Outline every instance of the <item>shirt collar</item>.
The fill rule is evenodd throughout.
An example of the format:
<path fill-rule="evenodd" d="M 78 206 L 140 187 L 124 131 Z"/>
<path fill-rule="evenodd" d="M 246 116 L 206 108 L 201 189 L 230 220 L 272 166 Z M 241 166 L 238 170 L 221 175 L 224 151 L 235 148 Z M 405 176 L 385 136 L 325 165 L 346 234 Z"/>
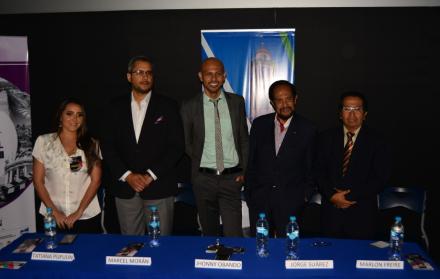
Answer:
<path fill-rule="evenodd" d="M 210 103 L 210 100 L 215 100 L 210 98 L 203 92 L 203 101 L 205 104 Z M 225 96 L 223 90 L 221 90 L 220 94 L 216 100 L 218 99 L 219 101 L 220 103 L 220 101 L 225 99 Z"/>
<path fill-rule="evenodd" d="M 147 105 L 149 102 L 151 98 L 152 91 L 151 89 L 141 101 L 139 104 L 141 107 Z M 133 104 L 137 104 L 137 103 L 133 96 L 133 92 L 131 92 L 131 103 Z"/>
<path fill-rule="evenodd" d="M 292 120 L 293 116 L 293 114 L 283 125 L 286 130 L 289 126 Z M 281 122 L 279 122 L 277 114 L 275 114 L 275 118 L 274 120 L 275 124 L 279 126 L 280 123 L 281 125 Z"/>
<path fill-rule="evenodd" d="M 360 127 L 354 131 L 353 139 L 354 138 L 356 138 L 362 126 Z M 346 136 L 349 131 L 348 130 L 345 126 L 344 124 L 343 128 L 344 132 L 344 137 Z"/>

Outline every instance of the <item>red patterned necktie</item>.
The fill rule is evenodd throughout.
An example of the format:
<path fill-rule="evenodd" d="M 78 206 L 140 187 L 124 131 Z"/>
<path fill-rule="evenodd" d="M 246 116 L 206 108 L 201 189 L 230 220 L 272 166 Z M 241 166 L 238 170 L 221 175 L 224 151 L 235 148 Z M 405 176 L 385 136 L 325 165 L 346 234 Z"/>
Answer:
<path fill-rule="evenodd" d="M 280 129 L 281 134 L 283 132 L 284 132 L 285 129 L 284 124 L 282 124 L 280 120 L 277 118 L 277 121 L 279 125 Z"/>
<path fill-rule="evenodd" d="M 348 132 L 347 133 L 347 142 L 344 148 L 344 152 L 342 168 L 342 175 L 345 176 L 347 172 L 349 164 L 352 151 L 353 147 L 353 139 L 354 133 Z"/>

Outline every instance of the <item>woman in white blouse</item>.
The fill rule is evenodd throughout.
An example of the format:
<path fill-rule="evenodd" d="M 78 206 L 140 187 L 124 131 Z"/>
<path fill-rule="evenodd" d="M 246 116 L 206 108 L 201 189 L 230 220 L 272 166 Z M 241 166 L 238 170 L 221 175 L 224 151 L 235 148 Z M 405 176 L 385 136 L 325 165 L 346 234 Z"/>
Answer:
<path fill-rule="evenodd" d="M 86 128 L 86 117 L 84 107 L 78 100 L 69 99 L 60 104 L 55 121 L 59 121 L 57 132 L 39 136 L 36 141 L 33 152 L 33 180 L 34 186 L 42 202 L 39 211 L 41 215 L 46 215 L 46 207 L 51 207 L 59 229 L 63 232 L 82 233 L 102 233 L 100 222 L 101 211 L 96 194 L 101 182 L 101 160 L 99 147 L 96 141 L 88 135 Z"/>

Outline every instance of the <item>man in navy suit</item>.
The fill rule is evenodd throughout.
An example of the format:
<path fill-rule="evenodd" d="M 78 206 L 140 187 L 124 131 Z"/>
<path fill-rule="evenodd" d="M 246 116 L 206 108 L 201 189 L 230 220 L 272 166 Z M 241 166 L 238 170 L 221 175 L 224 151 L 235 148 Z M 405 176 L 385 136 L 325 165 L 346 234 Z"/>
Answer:
<path fill-rule="evenodd" d="M 155 205 L 158 209 L 161 221 L 160 226 L 161 234 L 166 235 L 171 234 L 172 230 L 174 203 L 174 196 L 177 192 L 176 169 L 176 164 L 184 152 L 184 142 L 183 129 L 177 104 L 172 100 L 153 91 L 153 64 L 145 57 L 139 56 L 131 59 L 128 65 L 127 79 L 132 88 L 131 93 L 119 97 L 111 101 L 106 133 L 102 143 L 103 156 L 112 177 L 109 187 L 112 194 L 114 195 L 122 234 L 139 235 L 145 234 L 145 230 L 150 213 L 150 206 Z"/>
<path fill-rule="evenodd" d="M 322 229 L 326 236 L 334 237 L 364 239 L 371 239 L 375 237 L 375 233 L 377 214 L 377 194 L 382 190 L 386 183 L 390 172 L 390 159 L 384 139 L 377 133 L 364 124 L 368 111 L 367 100 L 363 94 L 356 92 L 346 92 L 340 96 L 340 117 L 343 125 L 325 131 L 319 136 L 316 166 L 316 175 L 322 197 Z"/>
<path fill-rule="evenodd" d="M 295 86 L 288 81 L 280 80 L 273 83 L 269 89 L 269 96 L 271 104 L 275 112 L 256 118 L 253 122 L 250 135 L 250 144 L 248 167 L 246 177 L 246 198 L 250 211 L 251 234 L 255 236 L 255 225 L 258 213 L 265 212 L 269 222 L 271 235 L 284 237 L 287 224 L 291 215 L 300 216 L 307 194 L 313 185 L 312 174 L 312 164 L 314 145 L 317 132 L 316 127 L 308 120 L 295 112 L 298 97 Z"/>

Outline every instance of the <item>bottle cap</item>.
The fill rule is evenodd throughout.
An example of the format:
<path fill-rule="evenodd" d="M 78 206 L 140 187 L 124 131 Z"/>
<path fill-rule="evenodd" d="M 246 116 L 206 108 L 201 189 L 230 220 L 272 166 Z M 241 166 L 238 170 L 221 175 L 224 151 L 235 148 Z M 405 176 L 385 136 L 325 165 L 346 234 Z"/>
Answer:
<path fill-rule="evenodd" d="M 46 209 L 47 214 L 52 214 L 52 208 L 48 207 Z"/>
<path fill-rule="evenodd" d="M 265 213 L 260 213 L 259 216 L 261 218 L 265 218 L 266 217 Z"/>
<path fill-rule="evenodd" d="M 153 211 L 157 211 L 157 207 L 155 206 L 150 206 L 150 210 Z"/>
<path fill-rule="evenodd" d="M 400 222 L 402 218 L 400 216 L 396 216 L 395 219 L 395 221 Z"/>
<path fill-rule="evenodd" d="M 295 222 L 296 221 L 296 217 L 294 216 L 290 216 L 290 220 L 291 222 Z"/>

